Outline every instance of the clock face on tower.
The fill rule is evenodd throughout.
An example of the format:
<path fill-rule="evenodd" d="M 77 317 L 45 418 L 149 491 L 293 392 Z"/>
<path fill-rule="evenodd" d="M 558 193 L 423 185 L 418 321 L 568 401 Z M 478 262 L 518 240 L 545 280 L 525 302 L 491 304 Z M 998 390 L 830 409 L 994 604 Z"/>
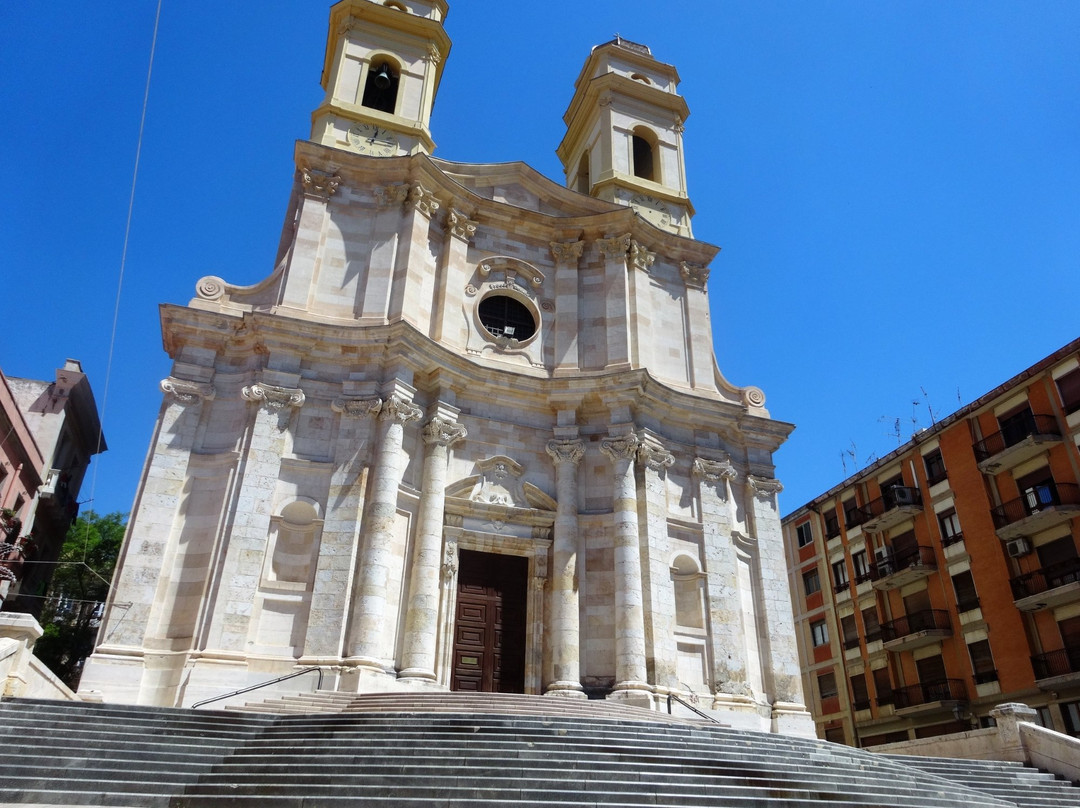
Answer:
<path fill-rule="evenodd" d="M 672 230 L 672 217 L 666 204 L 661 200 L 647 194 L 638 193 L 631 198 L 630 205 L 633 210 L 648 222 L 662 229 Z"/>
<path fill-rule="evenodd" d="M 349 129 L 347 134 L 349 142 L 360 153 L 376 156 L 390 156 L 396 154 L 398 147 L 398 141 L 393 132 L 371 123 L 357 123 Z"/>

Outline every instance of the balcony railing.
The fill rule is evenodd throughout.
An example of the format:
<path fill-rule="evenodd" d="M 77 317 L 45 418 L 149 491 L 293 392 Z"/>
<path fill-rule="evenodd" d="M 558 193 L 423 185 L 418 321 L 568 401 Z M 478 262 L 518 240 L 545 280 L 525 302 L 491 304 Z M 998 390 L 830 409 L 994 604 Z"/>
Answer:
<path fill-rule="evenodd" d="M 1048 512 L 1064 507 L 1070 510 L 1080 507 L 1080 486 L 1072 484 L 1059 484 L 1052 481 L 1032 487 L 1022 496 L 991 509 L 995 529 L 999 530 L 1029 517 Z"/>
<path fill-rule="evenodd" d="M 926 631 L 942 631 L 951 632 L 951 626 L 947 612 L 943 610 L 925 610 L 912 613 L 881 625 L 882 637 L 886 643 L 910 635 Z"/>
<path fill-rule="evenodd" d="M 865 710 L 870 709 L 871 703 L 869 697 L 866 698 L 853 700 L 852 705 L 853 710 Z"/>
<path fill-rule="evenodd" d="M 874 566 L 872 578 L 876 589 L 894 589 L 933 574 L 937 569 L 936 556 L 932 546 L 915 546 L 891 555 L 886 559 L 879 559 Z"/>
<path fill-rule="evenodd" d="M 963 680 L 947 679 L 934 682 L 922 683 L 893 690 L 895 706 L 900 709 L 937 702 L 948 701 L 967 701 L 967 692 Z"/>
<path fill-rule="evenodd" d="M 977 462 L 981 463 L 1030 437 L 1060 439 L 1061 433 L 1054 416 L 1040 416 L 1028 414 L 1025 416 L 1011 419 L 1006 429 L 993 434 L 974 444 L 973 448 Z"/>
<path fill-rule="evenodd" d="M 1038 655 L 1032 656 L 1031 660 L 1036 679 L 1039 680 L 1076 673 L 1080 673 L 1080 647 L 1055 651 Z"/>
<path fill-rule="evenodd" d="M 921 493 L 917 488 L 902 486 L 893 486 L 883 492 L 882 496 L 857 509 L 856 523 L 864 525 L 868 530 L 881 529 L 903 520 L 907 514 L 921 509 L 922 505 Z"/>
<path fill-rule="evenodd" d="M 1014 600 L 1018 600 L 1052 590 L 1070 583 L 1080 581 L 1080 558 L 1075 558 L 1051 564 L 1034 572 L 1022 575 L 1012 579 L 1011 583 Z"/>
<path fill-rule="evenodd" d="M 943 535 L 941 541 L 943 547 L 948 547 L 961 542 L 965 539 L 962 532 L 958 532 L 948 536 Z"/>
<path fill-rule="evenodd" d="M 988 684 L 999 680 L 997 669 L 978 672 L 974 672 L 973 677 L 976 684 Z"/>

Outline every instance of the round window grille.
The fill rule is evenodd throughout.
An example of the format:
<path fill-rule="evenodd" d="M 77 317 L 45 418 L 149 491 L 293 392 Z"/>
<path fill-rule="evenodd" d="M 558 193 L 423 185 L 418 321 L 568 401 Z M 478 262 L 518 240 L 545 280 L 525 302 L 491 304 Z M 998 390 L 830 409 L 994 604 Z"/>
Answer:
<path fill-rule="evenodd" d="M 528 340 L 536 331 L 536 321 L 531 311 L 522 303 L 516 299 L 507 295 L 492 295 L 480 301 L 477 311 L 481 323 L 494 337 L 505 337 L 519 341 Z"/>

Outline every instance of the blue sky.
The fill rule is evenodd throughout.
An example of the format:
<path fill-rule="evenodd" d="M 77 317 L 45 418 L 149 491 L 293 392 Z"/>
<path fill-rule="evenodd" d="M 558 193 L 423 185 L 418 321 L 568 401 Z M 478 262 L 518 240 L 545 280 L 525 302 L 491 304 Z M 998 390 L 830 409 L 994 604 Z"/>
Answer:
<path fill-rule="evenodd" d="M 455 0 L 446 23 L 453 45 L 431 123 L 440 158 L 480 162 L 523 161 L 562 182 L 554 150 L 563 135 L 562 116 L 589 48 L 618 34 L 649 45 L 657 58 L 677 65 L 691 109 L 684 142 L 696 237 L 722 246 L 709 281 L 719 368 L 733 383 L 763 387 L 773 416 L 798 426 L 776 457 L 783 512 L 792 510 L 899 443 L 914 431 L 975 398 L 1077 336 L 1080 270 L 1080 2 L 789 2 L 734 0 L 664 4 L 634 0 L 524 4 L 495 0 Z M 157 304 L 186 302 L 203 274 L 251 284 L 270 272 L 292 180 L 293 143 L 309 136 L 310 112 L 317 106 L 329 3 L 315 0 L 250 4 L 164 0 L 107 399 L 106 368 L 156 0 L 105 0 L 90 4 L 0 3 L 0 138 L 8 190 L 0 198 L 0 273 L 8 289 L 0 344 L 0 365 L 8 375 L 48 378 L 67 356 L 81 358 L 104 410 L 108 450 L 81 495 L 98 511 L 130 510 L 170 363 L 161 346 Z"/>

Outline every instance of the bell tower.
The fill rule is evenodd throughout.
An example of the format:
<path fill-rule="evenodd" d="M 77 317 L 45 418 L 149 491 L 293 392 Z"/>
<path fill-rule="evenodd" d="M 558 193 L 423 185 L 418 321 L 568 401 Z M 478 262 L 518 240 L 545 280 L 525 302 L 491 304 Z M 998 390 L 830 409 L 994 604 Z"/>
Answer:
<path fill-rule="evenodd" d="M 690 222 L 694 210 L 687 195 L 682 143 L 683 123 L 690 112 L 684 99 L 676 93 L 679 77 L 675 67 L 655 60 L 648 47 L 618 37 L 610 42 L 594 47 L 576 82 L 574 96 L 563 118 L 568 130 L 557 151 L 564 168 L 568 188 L 630 207 L 652 224 L 679 235 L 692 236 Z"/>
<path fill-rule="evenodd" d="M 431 112 L 451 42 L 442 26 L 448 9 L 446 0 L 343 0 L 331 8 L 329 31 L 322 77 L 325 98 L 312 115 L 312 142 L 375 156 L 393 156 L 433 151 L 435 147 L 429 128 Z"/>

